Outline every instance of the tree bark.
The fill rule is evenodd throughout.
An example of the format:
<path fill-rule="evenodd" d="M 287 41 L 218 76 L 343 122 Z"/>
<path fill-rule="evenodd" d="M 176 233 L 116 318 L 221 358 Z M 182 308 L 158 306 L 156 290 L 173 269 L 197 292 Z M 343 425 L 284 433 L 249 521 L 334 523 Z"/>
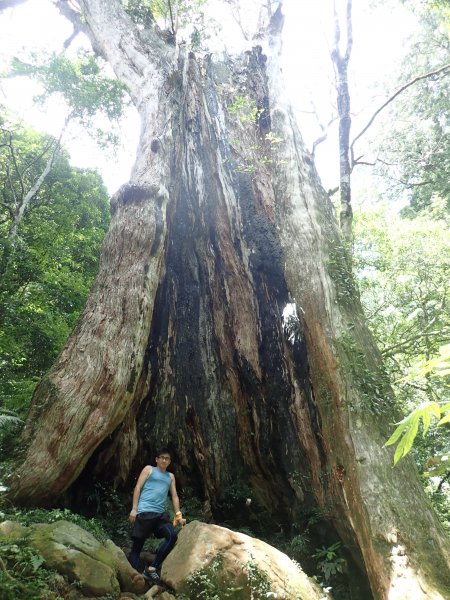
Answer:
<path fill-rule="evenodd" d="M 333 210 L 303 144 L 284 92 L 278 65 L 278 38 L 269 24 L 267 41 L 237 57 L 215 64 L 210 58 L 198 59 L 181 48 L 162 42 L 155 31 L 138 31 L 114 0 L 82 0 L 80 4 L 91 36 L 127 87 L 142 117 L 141 137 L 131 181 L 112 198 L 112 222 L 103 250 L 99 272 L 85 310 L 62 354 L 36 391 L 25 431 L 26 451 L 11 483 L 9 497 L 17 503 L 51 505 L 71 486 L 89 485 L 94 476 L 125 486 L 161 443 L 169 443 L 175 454 L 178 480 L 200 489 L 214 510 L 227 484 L 244 479 L 273 515 L 299 521 L 305 508 L 318 507 L 350 551 L 377 599 L 443 599 L 450 585 L 448 540 L 428 504 L 410 463 L 393 470 L 391 452 L 382 447 L 395 413 L 378 352 L 366 327 L 352 278 L 342 259 L 345 252 Z M 288 303 L 297 303 L 295 335 L 286 335 L 282 315 Z"/>
<path fill-rule="evenodd" d="M 350 149 L 349 144 L 351 124 L 350 107 L 350 96 L 348 84 L 348 66 L 353 45 L 352 22 L 352 0 L 346 0 L 346 46 L 343 56 L 339 47 L 341 35 L 339 20 L 335 0 L 334 7 L 334 24 L 335 32 L 334 47 L 332 53 L 332 59 L 336 68 L 337 105 L 339 117 L 339 162 L 340 170 L 339 185 L 341 209 L 340 214 L 340 224 L 342 234 L 350 252 L 352 239 L 352 226 L 353 214 L 351 200 L 351 175 L 352 165 L 350 161 Z M 348 252 L 348 261 L 352 253 Z"/>

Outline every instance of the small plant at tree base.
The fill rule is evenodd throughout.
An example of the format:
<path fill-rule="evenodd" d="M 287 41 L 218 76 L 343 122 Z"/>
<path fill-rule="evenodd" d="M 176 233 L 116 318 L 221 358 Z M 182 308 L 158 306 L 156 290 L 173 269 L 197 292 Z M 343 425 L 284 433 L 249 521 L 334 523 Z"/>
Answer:
<path fill-rule="evenodd" d="M 306 556 L 309 550 L 310 546 L 310 539 L 304 534 L 300 534 L 295 536 L 291 539 L 289 544 L 285 550 L 289 557 L 296 561 L 299 561 Z"/>
<path fill-rule="evenodd" d="M 325 580 L 329 581 L 332 576 L 340 573 L 344 573 L 346 566 L 346 562 L 344 558 L 337 556 L 341 547 L 341 542 L 336 542 L 330 546 L 316 549 L 316 553 L 312 556 L 318 560 L 317 567 L 323 574 Z"/>
<path fill-rule="evenodd" d="M 196 520 L 203 522 L 207 522 L 210 517 L 210 509 L 207 503 L 202 502 L 202 500 L 196 496 L 193 487 L 185 486 L 180 494 L 180 498 L 183 509 L 183 515 L 187 515 L 189 521 Z"/>
<path fill-rule="evenodd" d="M 0 543 L 1 568 L 0 571 L 0 597 L 4 600 L 60 600 L 60 595 L 52 589 L 53 574 L 44 567 L 44 559 L 34 550 L 23 544 Z"/>

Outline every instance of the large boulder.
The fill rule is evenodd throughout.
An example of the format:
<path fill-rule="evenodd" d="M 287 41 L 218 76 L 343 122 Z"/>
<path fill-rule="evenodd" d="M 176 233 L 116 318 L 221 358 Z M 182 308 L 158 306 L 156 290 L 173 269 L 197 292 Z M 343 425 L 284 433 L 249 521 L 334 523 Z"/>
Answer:
<path fill-rule="evenodd" d="M 223 527 L 193 521 L 184 527 L 180 533 L 175 547 L 163 563 L 162 580 L 177 592 L 193 592 L 200 589 L 202 581 L 207 581 L 210 586 L 216 585 L 223 590 L 234 589 L 233 598 L 245 600 L 257 597 L 269 597 L 285 600 L 296 600 L 300 599 L 321 600 L 325 595 L 323 591 L 313 580 L 309 579 L 297 564 L 290 560 L 288 556 L 262 541 L 241 533 L 235 532 Z M 268 591 L 273 594 L 267 596 Z"/>
<path fill-rule="evenodd" d="M 7 521 L 0 524 L 0 539 L 14 543 L 24 541 L 44 558 L 47 567 L 67 576 L 70 581 L 77 582 L 82 592 L 94 596 L 102 596 L 124 592 L 143 593 L 147 587 L 143 577 L 132 568 L 123 552 L 109 540 L 102 542 L 98 541 L 94 536 L 75 524 L 63 520 L 48 524 L 38 524 L 27 527 Z"/>

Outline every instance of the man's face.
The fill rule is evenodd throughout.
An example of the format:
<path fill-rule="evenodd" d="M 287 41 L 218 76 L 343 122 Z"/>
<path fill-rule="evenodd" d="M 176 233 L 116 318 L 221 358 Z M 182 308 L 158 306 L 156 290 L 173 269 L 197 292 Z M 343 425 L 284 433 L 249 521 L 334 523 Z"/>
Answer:
<path fill-rule="evenodd" d="M 166 470 L 169 465 L 171 461 L 171 459 L 170 455 L 166 454 L 162 454 L 156 457 L 156 465 L 159 469 L 164 470 Z"/>

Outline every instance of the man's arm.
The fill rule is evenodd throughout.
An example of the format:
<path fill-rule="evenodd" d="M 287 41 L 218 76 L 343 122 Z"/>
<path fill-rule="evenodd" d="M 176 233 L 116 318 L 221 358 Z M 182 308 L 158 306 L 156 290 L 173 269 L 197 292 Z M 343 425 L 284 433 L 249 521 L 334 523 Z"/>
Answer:
<path fill-rule="evenodd" d="M 150 475 L 152 470 L 152 466 L 146 466 L 142 471 L 139 477 L 133 492 L 132 509 L 129 516 L 129 521 L 133 524 L 136 518 L 139 499 L 142 487 L 147 479 Z"/>
<path fill-rule="evenodd" d="M 186 523 L 186 521 L 182 516 L 180 509 L 180 505 L 179 498 L 177 493 L 176 486 L 175 476 L 171 473 L 170 474 L 171 479 L 170 492 L 173 506 L 175 513 L 175 517 L 172 525 L 181 524 L 183 527 Z"/>

